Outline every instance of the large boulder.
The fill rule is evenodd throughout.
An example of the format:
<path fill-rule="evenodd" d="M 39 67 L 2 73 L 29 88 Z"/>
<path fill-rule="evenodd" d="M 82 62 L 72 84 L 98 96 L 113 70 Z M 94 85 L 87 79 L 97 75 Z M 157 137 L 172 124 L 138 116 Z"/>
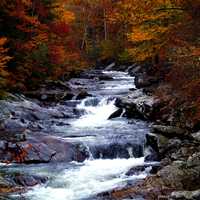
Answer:
<path fill-rule="evenodd" d="M 2 141 L 0 145 L 0 161 L 3 162 L 9 162 L 24 163 L 28 164 L 37 163 L 60 162 L 67 162 L 76 161 L 81 162 L 85 160 L 85 159 L 89 157 L 89 154 L 86 147 L 83 145 L 79 143 L 78 144 L 67 142 L 66 140 L 54 137 L 39 135 L 41 136 L 35 137 L 28 137 L 27 141 L 15 143 L 8 142 L 6 141 Z"/>
<path fill-rule="evenodd" d="M 126 116 L 130 118 L 140 118 L 153 120 L 155 117 L 157 112 L 158 106 L 159 101 L 152 96 L 145 95 L 142 90 L 136 90 L 132 92 L 128 95 L 128 96 L 120 98 L 116 100 L 116 106 L 120 108 L 125 108 L 126 112 L 125 113 Z"/>

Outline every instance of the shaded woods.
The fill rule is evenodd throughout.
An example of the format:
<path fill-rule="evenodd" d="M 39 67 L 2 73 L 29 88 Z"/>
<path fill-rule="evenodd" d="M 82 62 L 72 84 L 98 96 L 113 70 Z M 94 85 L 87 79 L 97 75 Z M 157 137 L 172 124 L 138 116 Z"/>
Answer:
<path fill-rule="evenodd" d="M 128 64 L 137 62 L 142 65 L 148 66 L 148 73 L 161 79 L 163 84 L 159 86 L 156 93 L 163 101 L 166 106 L 172 108 L 176 108 L 176 116 L 185 123 L 185 118 L 190 119 L 189 124 L 193 124 L 192 126 L 198 127 L 200 115 L 200 98 L 199 94 L 200 88 L 200 49 L 199 45 L 200 41 L 200 0 L 152 0 L 148 1 L 134 0 L 57 0 L 0 0 L 0 85 L 1 95 L 5 91 L 25 91 L 35 88 L 46 80 L 55 80 L 70 76 L 82 70 L 87 66 L 114 61 L 120 64 Z M 160 112 L 167 112 L 164 106 Z M 163 86 L 167 83 L 167 89 Z"/>

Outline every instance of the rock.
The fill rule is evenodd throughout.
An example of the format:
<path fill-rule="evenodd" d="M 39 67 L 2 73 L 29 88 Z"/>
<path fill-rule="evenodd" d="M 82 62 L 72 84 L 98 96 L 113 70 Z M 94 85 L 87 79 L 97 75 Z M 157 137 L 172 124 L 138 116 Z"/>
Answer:
<path fill-rule="evenodd" d="M 56 89 L 42 89 L 38 91 L 30 91 L 25 93 L 26 96 L 30 98 L 39 99 L 37 100 L 48 102 L 57 102 L 63 100 L 71 100 L 74 96 L 74 94 L 70 91 L 69 91 L 58 89 L 54 88 Z"/>
<path fill-rule="evenodd" d="M 155 84 L 159 82 L 159 79 L 157 77 L 153 76 L 148 76 L 144 74 L 139 74 L 141 75 L 137 75 L 135 78 L 135 82 L 136 88 L 139 88 L 137 89 L 148 87 L 152 85 L 153 84 Z"/>
<path fill-rule="evenodd" d="M 92 97 L 92 95 L 87 92 L 88 91 L 83 90 L 76 96 L 76 100 L 81 100 L 86 98 L 87 97 Z"/>
<path fill-rule="evenodd" d="M 46 163 L 50 162 L 55 155 L 56 155 L 56 151 L 52 150 L 54 149 L 49 148 L 49 146 L 43 143 L 36 143 L 31 144 L 25 143 L 27 144 L 22 144 L 22 146 L 20 148 L 22 152 L 24 150 L 25 153 L 24 158 L 22 158 L 19 162 L 30 164 L 35 163 Z"/>
<path fill-rule="evenodd" d="M 148 147 L 147 153 L 145 153 L 145 162 L 155 161 L 159 161 L 160 160 L 159 155 L 160 154 L 153 149 L 154 148 Z"/>
<path fill-rule="evenodd" d="M 123 110 L 124 109 L 120 108 L 117 110 L 109 116 L 108 120 L 115 118 L 120 117 L 123 112 Z"/>
<path fill-rule="evenodd" d="M 108 144 L 101 144 L 93 146 L 90 146 L 90 150 L 92 154 L 95 159 L 101 159 L 99 158 L 105 159 L 124 158 L 137 157 L 135 158 L 142 157 L 143 155 L 143 148 L 142 144 L 132 143 L 134 144 L 124 143 L 126 144 L 115 143 L 112 143 Z"/>
<path fill-rule="evenodd" d="M 150 159 L 156 159 L 156 153 L 157 155 L 158 160 L 161 159 L 166 158 L 166 157 L 171 159 L 176 160 L 182 157 L 187 157 L 189 152 L 186 151 L 180 152 L 181 154 L 179 155 L 179 150 L 183 144 L 183 143 L 184 142 L 179 139 L 170 139 L 162 135 L 153 133 L 150 133 L 146 135 L 146 142 L 147 148 L 149 145 L 152 149 L 152 154 L 150 153 L 150 158 L 147 154 L 146 160 L 148 161 Z M 153 158 L 151 158 L 151 154 L 153 157 Z M 154 157 L 155 156 L 155 158 Z"/>
<path fill-rule="evenodd" d="M 20 174 L 16 174 L 16 175 L 13 176 L 15 177 L 10 177 L 11 181 L 14 180 L 12 181 L 16 184 L 14 185 L 26 187 L 31 187 L 35 186 L 39 184 L 43 184 L 47 182 L 48 178 L 46 177 L 39 176 L 33 175 L 29 175 L 23 174 L 25 175 Z"/>
<path fill-rule="evenodd" d="M 125 175 L 129 176 L 138 175 L 142 173 L 144 170 L 145 172 L 146 166 L 137 166 L 132 168 L 125 174 Z"/>
<path fill-rule="evenodd" d="M 86 147 L 83 145 L 79 143 L 71 143 L 66 141 L 66 140 L 48 136 L 41 139 L 43 143 L 47 145 L 48 147 L 49 148 L 55 152 L 55 154 L 56 155 L 52 156 L 51 162 L 69 162 L 74 161 L 81 162 L 88 158 L 89 158 L 89 153 Z"/>
<path fill-rule="evenodd" d="M 118 98 L 116 101 L 116 106 L 120 108 L 125 108 L 126 111 L 125 114 L 127 117 L 132 118 L 152 119 L 156 117 L 155 116 L 157 112 L 158 104 L 158 100 L 157 100 L 152 96 L 145 95 L 142 91 L 143 90 L 136 90 L 132 92 L 126 97 Z"/>
<path fill-rule="evenodd" d="M 128 70 L 128 71 L 131 76 L 135 76 L 142 71 L 142 66 L 136 66 L 138 65 L 134 66 Z"/>
<path fill-rule="evenodd" d="M 5 142 L 1 144 L 0 153 L 0 161 L 3 162 L 9 162 L 24 163 L 28 164 L 37 163 L 60 162 L 67 162 L 76 161 L 81 162 L 85 160 L 85 159 L 89 157 L 89 153 L 86 147 L 79 143 L 71 143 L 66 141 L 66 140 L 54 137 L 47 136 L 43 136 L 39 135 L 41 136 L 37 136 L 37 138 L 33 137 L 29 137 L 29 139 L 28 140 L 24 142 L 12 143 Z"/>
<path fill-rule="evenodd" d="M 5 140 L 9 142 L 14 142 L 25 141 L 26 139 L 26 125 L 22 124 L 19 120 L 17 120 L 8 119 L 4 121 L 4 122 L 0 124 L 0 138 L 1 140 Z"/>
<path fill-rule="evenodd" d="M 195 140 L 200 142 L 200 130 L 199 132 L 193 133 L 192 136 Z"/>
<path fill-rule="evenodd" d="M 158 140 L 158 136 L 157 135 L 152 133 L 148 133 L 147 135 L 146 133 L 146 144 L 144 144 L 148 147 L 149 145 L 155 152 L 159 152 L 159 150 L 158 145 L 159 147 Z"/>
<path fill-rule="evenodd" d="M 107 75 L 101 75 L 97 78 L 101 81 L 106 81 L 113 80 L 113 78 Z"/>
<path fill-rule="evenodd" d="M 200 190 L 197 190 L 193 191 L 178 191 L 172 192 L 170 196 L 170 200 L 199 200 L 200 198 Z"/>
<path fill-rule="evenodd" d="M 152 132 L 161 134 L 169 138 L 171 138 L 178 137 L 183 138 L 187 135 L 187 131 L 178 127 L 171 126 L 157 125 L 152 125 Z"/>
<path fill-rule="evenodd" d="M 5 101 L 0 100 L 0 124 L 11 117 L 11 113 L 10 112 L 7 108 L 4 102 Z"/>
<path fill-rule="evenodd" d="M 188 169 L 187 166 L 186 162 L 180 161 L 175 161 L 170 165 L 168 165 L 158 172 L 158 175 L 163 181 L 166 186 L 171 186 L 169 187 L 174 188 L 177 190 L 185 190 L 198 189 L 199 185 L 195 183 L 197 183 L 199 182 L 200 174 L 200 166 L 198 166 L 191 168 Z"/>
<path fill-rule="evenodd" d="M 160 164 L 158 163 L 154 164 L 145 164 L 141 166 L 135 166 L 130 169 L 125 175 L 130 176 L 134 175 L 138 175 L 145 171 L 150 170 L 150 173 L 158 170 L 159 167 L 160 169 Z"/>
<path fill-rule="evenodd" d="M 187 166 L 190 167 L 200 166 L 200 152 L 197 152 L 195 153 L 188 158 L 187 162 Z"/>

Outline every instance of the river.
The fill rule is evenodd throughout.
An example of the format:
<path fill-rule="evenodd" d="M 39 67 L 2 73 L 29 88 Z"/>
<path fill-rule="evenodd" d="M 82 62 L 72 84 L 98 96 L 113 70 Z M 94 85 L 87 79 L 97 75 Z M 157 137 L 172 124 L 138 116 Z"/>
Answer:
<path fill-rule="evenodd" d="M 136 119 L 128 119 L 123 116 L 123 111 L 119 117 L 112 119 L 108 119 L 112 113 L 119 109 L 114 105 L 117 98 L 128 94 L 129 90 L 135 88 L 134 83 L 134 77 L 129 76 L 127 72 L 107 71 L 92 70 L 86 77 L 70 79 L 69 83 L 73 89 L 83 88 L 93 96 L 80 100 L 71 100 L 65 102 L 65 107 L 72 107 L 76 112 L 80 113 L 79 117 L 66 119 L 64 121 L 67 125 L 58 126 L 54 123 L 52 126 L 59 134 L 55 136 L 68 141 L 82 144 L 88 149 L 89 157 L 90 158 L 81 163 L 76 162 L 66 163 L 19 165 L 14 165 L 7 166 L 7 171 L 29 173 L 48 177 L 47 183 L 30 188 L 24 193 L 11 195 L 10 199 L 39 200 L 79 200 L 96 199 L 98 194 L 103 192 L 133 184 L 137 181 L 145 178 L 148 174 L 149 168 L 136 174 L 129 176 L 125 174 L 134 166 L 141 166 L 145 164 L 144 160 L 145 152 L 145 135 L 149 130 L 149 123 Z M 113 78 L 110 80 L 99 80 L 98 75 L 100 73 Z M 93 78 L 90 77 L 92 73 Z"/>

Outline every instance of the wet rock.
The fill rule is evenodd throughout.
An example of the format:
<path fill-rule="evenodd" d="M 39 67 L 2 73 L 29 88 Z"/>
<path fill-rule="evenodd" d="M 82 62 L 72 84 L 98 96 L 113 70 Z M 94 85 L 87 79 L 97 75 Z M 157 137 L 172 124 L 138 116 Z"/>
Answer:
<path fill-rule="evenodd" d="M 172 192 L 172 194 L 170 196 L 170 200 L 199 200 L 200 198 L 200 190 L 196 190 L 194 191 L 178 191 Z"/>
<path fill-rule="evenodd" d="M 123 110 L 124 109 L 120 108 L 117 110 L 109 116 L 108 120 L 115 118 L 120 117 L 123 112 Z"/>
<path fill-rule="evenodd" d="M 146 133 L 146 144 L 147 148 L 149 145 L 154 151 L 159 152 L 158 143 L 158 136 L 157 135 L 152 133 L 148 133 L 147 135 Z"/>
<path fill-rule="evenodd" d="M 145 164 L 141 166 L 136 166 L 131 168 L 126 174 L 127 176 L 138 175 L 147 170 L 147 168 L 150 173 L 156 171 L 157 171 L 160 166 L 159 162 L 158 164 L 152 164 L 154 165 L 150 164 Z"/>
<path fill-rule="evenodd" d="M 181 145 L 185 144 L 179 139 L 170 139 L 162 135 L 153 133 L 150 133 L 146 135 L 146 145 L 151 147 L 152 149 L 153 154 L 150 153 L 150 158 L 148 155 L 146 158 L 148 161 L 151 157 L 151 155 L 155 156 L 156 159 L 156 154 L 158 159 L 162 159 L 167 157 L 173 160 L 178 160 L 182 157 L 183 159 L 183 157 L 187 158 L 191 151 L 188 151 L 188 146 L 184 151 L 184 147 L 182 150 Z M 181 150 L 183 151 L 180 151 Z"/>
<path fill-rule="evenodd" d="M 106 75 L 102 75 L 97 78 L 101 81 L 107 81 L 112 80 L 114 79 L 110 76 Z"/>
<path fill-rule="evenodd" d="M 144 166 L 138 166 L 131 168 L 125 175 L 129 176 L 138 175 L 145 171 L 146 167 Z"/>
<path fill-rule="evenodd" d="M 55 153 L 52 157 L 51 161 L 54 162 L 67 162 L 76 161 L 81 162 L 88 158 L 89 158 L 89 153 L 86 147 L 83 145 L 79 143 L 76 144 L 65 141 L 67 140 L 57 138 L 55 137 L 44 137 L 43 139 L 42 137 L 42 142 L 48 146 L 51 150 L 55 152 Z"/>
<path fill-rule="evenodd" d="M 152 120 L 156 114 L 158 106 L 158 101 L 152 96 L 145 95 L 141 90 L 136 90 L 132 92 L 126 97 L 119 98 L 116 102 L 116 106 L 120 108 L 125 108 L 126 112 L 127 113 L 125 113 L 127 117 L 132 118 L 150 119 Z"/>
<path fill-rule="evenodd" d="M 46 177 L 39 176 L 35 175 L 18 174 L 14 175 L 14 177 L 7 177 L 8 180 L 9 178 L 12 183 L 13 181 L 15 185 L 20 186 L 27 187 L 31 187 L 35 186 L 39 184 L 43 184 L 47 182 L 48 178 Z"/>
<path fill-rule="evenodd" d="M 152 132 L 156 133 L 161 134 L 169 138 L 179 137 L 183 137 L 182 138 L 187 135 L 187 131 L 178 127 L 170 126 L 156 125 L 152 125 Z"/>
<path fill-rule="evenodd" d="M 155 161 L 159 161 L 160 159 L 159 153 L 155 151 L 152 147 L 148 147 L 147 153 L 144 154 L 146 154 L 145 157 L 145 162 Z"/>
<path fill-rule="evenodd" d="M 92 95 L 87 92 L 88 91 L 83 90 L 76 96 L 76 100 L 81 100 L 86 98 L 87 97 L 91 97 Z"/>
<path fill-rule="evenodd" d="M 33 144 L 22 144 L 22 146 L 20 146 L 20 148 L 23 153 L 24 150 L 25 154 L 24 156 L 20 161 L 20 162 L 25 163 L 30 163 L 28 164 L 35 163 L 46 163 L 50 162 L 55 155 L 56 155 L 56 151 L 52 150 L 54 149 L 49 148 L 49 146 L 45 144 L 41 143 L 37 143 Z"/>
<path fill-rule="evenodd" d="M 113 143 L 109 144 L 95 145 L 94 147 L 90 147 L 90 151 L 92 152 L 93 157 L 97 159 L 101 158 L 108 159 L 121 158 L 125 158 L 136 157 L 136 158 L 144 156 L 143 155 L 143 146 L 144 145 L 135 143 L 136 144 L 129 144 L 125 143 L 125 144 L 115 143 Z"/>

